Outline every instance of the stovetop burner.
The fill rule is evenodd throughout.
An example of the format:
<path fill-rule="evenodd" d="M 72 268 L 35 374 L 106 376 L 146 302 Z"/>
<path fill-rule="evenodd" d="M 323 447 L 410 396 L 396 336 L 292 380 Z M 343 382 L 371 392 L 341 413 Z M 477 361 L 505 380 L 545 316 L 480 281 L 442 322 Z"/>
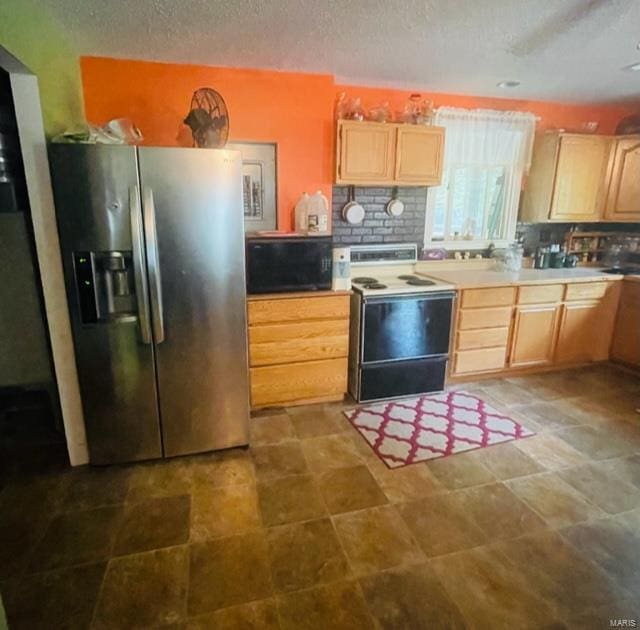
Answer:
<path fill-rule="evenodd" d="M 352 279 L 352 283 L 361 284 L 367 284 L 376 283 L 379 281 L 375 278 L 371 277 L 356 277 Z"/>
<path fill-rule="evenodd" d="M 372 283 L 368 283 L 364 284 L 364 288 L 369 289 L 386 289 L 387 285 L 377 282 L 370 282 Z"/>
<path fill-rule="evenodd" d="M 424 278 L 413 277 L 415 278 L 408 279 L 407 282 L 408 285 L 417 286 L 431 286 L 436 284 L 435 282 Z"/>
<path fill-rule="evenodd" d="M 407 274 L 403 275 L 399 275 L 397 278 L 400 280 L 410 280 L 417 279 L 417 276 L 410 274 Z"/>
<path fill-rule="evenodd" d="M 614 274 L 629 275 L 640 275 L 640 267 L 612 267 L 610 268 L 603 269 L 604 273 Z"/>

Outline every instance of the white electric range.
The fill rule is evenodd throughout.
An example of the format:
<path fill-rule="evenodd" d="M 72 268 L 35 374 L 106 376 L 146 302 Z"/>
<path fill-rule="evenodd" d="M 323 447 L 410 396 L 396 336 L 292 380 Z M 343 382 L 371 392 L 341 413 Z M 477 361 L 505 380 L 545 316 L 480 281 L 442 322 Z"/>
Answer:
<path fill-rule="evenodd" d="M 396 295 L 437 291 L 454 289 L 453 285 L 416 273 L 415 268 L 417 261 L 417 246 L 413 244 L 403 244 L 365 245 L 351 246 L 351 281 L 353 289 L 365 296 Z"/>
<path fill-rule="evenodd" d="M 368 246 L 352 246 L 351 251 L 351 280 L 354 291 L 351 302 L 351 323 L 349 369 L 349 391 L 358 402 L 389 399 L 444 390 L 455 289 L 452 285 L 416 274 L 414 267 L 417 261 L 417 246 L 409 244 L 385 244 Z"/>

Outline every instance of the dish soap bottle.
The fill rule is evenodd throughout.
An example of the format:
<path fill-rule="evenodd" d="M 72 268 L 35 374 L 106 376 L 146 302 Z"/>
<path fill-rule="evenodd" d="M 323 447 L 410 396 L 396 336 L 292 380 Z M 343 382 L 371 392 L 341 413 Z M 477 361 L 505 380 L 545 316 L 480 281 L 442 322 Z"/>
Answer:
<path fill-rule="evenodd" d="M 295 232 L 302 234 L 306 234 L 309 228 L 308 225 L 308 219 L 310 200 L 309 193 L 303 192 L 295 207 Z"/>
<path fill-rule="evenodd" d="M 309 200 L 308 205 L 307 223 L 308 231 L 318 234 L 328 234 L 329 215 L 328 200 L 319 189 Z"/>

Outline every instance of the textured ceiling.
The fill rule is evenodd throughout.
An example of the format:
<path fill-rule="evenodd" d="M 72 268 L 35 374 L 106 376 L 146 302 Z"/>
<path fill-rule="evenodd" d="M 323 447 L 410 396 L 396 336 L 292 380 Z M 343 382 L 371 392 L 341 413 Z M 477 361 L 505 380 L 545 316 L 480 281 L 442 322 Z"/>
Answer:
<path fill-rule="evenodd" d="M 348 1 L 296 0 L 275 1 L 257 0 L 40 0 L 40 4 L 63 26 L 80 54 L 226 66 L 240 66 L 335 74 L 339 82 L 402 87 L 480 95 L 580 102 L 640 100 L 640 72 L 621 71 L 622 67 L 640 61 L 640 0 L 356 0 Z M 499 80 L 521 80 L 521 87 L 507 90 L 495 87 Z"/>

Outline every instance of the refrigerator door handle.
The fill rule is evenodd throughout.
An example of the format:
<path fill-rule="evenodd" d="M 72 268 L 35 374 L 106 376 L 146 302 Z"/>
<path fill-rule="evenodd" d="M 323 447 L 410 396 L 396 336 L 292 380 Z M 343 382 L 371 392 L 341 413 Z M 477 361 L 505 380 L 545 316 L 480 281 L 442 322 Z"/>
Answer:
<path fill-rule="evenodd" d="M 147 262 L 149 273 L 150 294 L 151 300 L 151 318 L 155 344 L 163 343 L 165 338 L 164 329 L 164 320 L 161 281 L 159 261 L 154 201 L 152 189 L 144 186 L 142 199 L 147 258 Z"/>
<path fill-rule="evenodd" d="M 129 203 L 130 213 L 133 265 L 135 289 L 138 312 L 138 320 L 140 328 L 141 339 L 144 344 L 150 344 L 152 340 L 150 322 L 149 302 L 147 280 L 144 258 L 144 243 L 142 214 L 140 204 L 139 190 L 137 186 L 129 188 Z"/>

